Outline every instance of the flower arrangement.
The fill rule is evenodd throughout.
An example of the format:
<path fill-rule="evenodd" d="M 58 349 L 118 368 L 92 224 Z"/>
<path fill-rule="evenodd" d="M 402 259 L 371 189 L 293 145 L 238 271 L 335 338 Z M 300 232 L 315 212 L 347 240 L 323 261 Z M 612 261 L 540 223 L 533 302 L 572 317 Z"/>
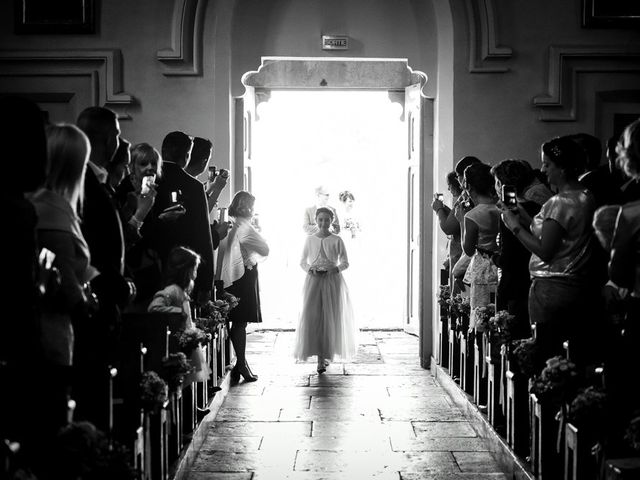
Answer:
<path fill-rule="evenodd" d="M 490 320 L 495 314 L 495 304 L 489 304 L 485 306 L 476 307 L 474 310 L 475 322 L 475 328 L 477 332 L 485 332 L 489 330 L 489 324 Z"/>
<path fill-rule="evenodd" d="M 626 430 L 624 437 L 633 450 L 640 452 L 640 414 L 631 420 Z M 640 412 L 636 412 L 636 414 L 640 413 Z"/>
<path fill-rule="evenodd" d="M 164 406 L 168 400 L 168 385 L 155 371 L 148 371 L 143 373 L 140 385 L 140 401 L 145 411 L 156 411 Z"/>
<path fill-rule="evenodd" d="M 555 356 L 546 360 L 546 365 L 539 376 L 534 377 L 530 392 L 535 394 L 541 403 L 553 403 L 560 404 L 568 401 L 574 397 L 577 387 L 578 375 L 576 367 L 574 363 L 567 359 L 559 356 Z"/>
<path fill-rule="evenodd" d="M 189 354 L 200 345 L 205 345 L 212 337 L 199 328 L 195 327 L 193 328 L 189 328 L 177 333 L 178 343 L 182 352 Z"/>
<path fill-rule="evenodd" d="M 357 222 L 351 218 L 347 218 L 345 221 L 345 227 L 344 225 L 345 230 L 349 230 L 351 234 L 352 238 L 355 238 L 358 231 L 359 232 L 360 231 L 360 227 L 358 222 Z"/>
<path fill-rule="evenodd" d="M 512 341 L 513 339 L 515 327 L 515 316 L 509 313 L 505 310 L 499 310 L 495 315 L 490 318 L 488 328 L 493 340 L 496 339 L 499 343 L 504 344 Z"/>
<path fill-rule="evenodd" d="M 442 307 L 448 307 L 450 304 L 451 290 L 449 285 L 440 285 L 437 295 L 438 304 Z"/>
<path fill-rule="evenodd" d="M 539 351 L 534 338 L 515 340 L 512 345 L 513 347 L 511 358 L 512 366 L 513 370 L 520 373 L 526 377 L 532 377 L 539 373 Z"/>
<path fill-rule="evenodd" d="M 568 420 L 577 427 L 582 430 L 586 430 L 593 433 L 599 437 L 603 435 L 606 423 L 607 395 L 603 392 L 591 386 L 583 390 L 575 397 L 571 403 L 568 414 Z"/>
<path fill-rule="evenodd" d="M 182 384 L 186 375 L 192 372 L 194 368 L 189 361 L 183 352 L 169 354 L 169 356 L 163 359 L 162 364 L 161 376 L 166 382 L 169 388 L 169 392 L 174 393 Z"/>
<path fill-rule="evenodd" d="M 458 294 L 457 294 L 449 299 L 450 313 L 456 320 L 456 330 L 465 332 L 468 331 L 470 311 L 470 305 L 469 298 Z"/>
<path fill-rule="evenodd" d="M 64 427 L 59 433 L 52 447 L 53 451 L 51 457 L 52 464 L 48 473 L 51 474 L 51 478 L 112 479 L 133 480 L 137 478 L 137 473 L 131 461 L 133 456 L 127 448 L 116 442 L 110 444 L 105 434 L 89 422 L 74 422 Z"/>
<path fill-rule="evenodd" d="M 223 324 L 227 321 L 229 312 L 238 305 L 240 299 L 227 292 L 219 294 L 220 298 L 214 301 L 209 301 L 201 307 L 201 317 L 197 318 L 195 322 L 196 326 L 208 333 L 212 335 L 219 325 Z"/>

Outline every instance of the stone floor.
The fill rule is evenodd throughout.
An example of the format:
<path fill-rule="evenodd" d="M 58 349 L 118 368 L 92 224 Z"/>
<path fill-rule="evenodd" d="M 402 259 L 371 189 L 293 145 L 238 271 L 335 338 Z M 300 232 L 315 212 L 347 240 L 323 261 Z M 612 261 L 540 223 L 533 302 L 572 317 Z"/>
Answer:
<path fill-rule="evenodd" d="M 399 331 L 378 331 L 362 332 L 358 354 L 352 363 L 333 363 L 322 376 L 315 372 L 315 362 L 295 363 L 292 356 L 294 332 L 256 331 L 248 335 L 248 360 L 260 380 L 231 387 L 214 421 L 208 423 L 207 436 L 186 477 L 190 480 L 218 479 L 231 480 L 289 479 L 312 480 L 328 479 L 433 480 L 476 479 L 507 479 L 488 450 L 488 444 L 481 438 L 429 373 L 418 365 L 418 338 Z"/>

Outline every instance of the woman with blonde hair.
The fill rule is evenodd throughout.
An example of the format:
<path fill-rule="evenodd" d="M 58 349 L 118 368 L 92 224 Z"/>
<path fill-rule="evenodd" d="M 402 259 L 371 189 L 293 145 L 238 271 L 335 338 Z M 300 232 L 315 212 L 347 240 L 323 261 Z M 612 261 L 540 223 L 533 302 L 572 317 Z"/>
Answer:
<path fill-rule="evenodd" d="M 40 340 L 44 351 L 45 371 L 42 377 L 46 383 L 45 388 L 52 408 L 47 417 L 52 429 L 62 426 L 66 420 L 66 412 L 71 382 L 71 368 L 73 364 L 74 339 L 73 322 L 87 322 L 93 299 L 86 285 L 99 273 L 91 264 L 89 249 L 81 231 L 79 215 L 82 208 L 85 172 L 91 148 L 86 135 L 74 125 L 50 125 L 46 130 L 48 160 L 46 168 L 46 179 L 43 187 L 34 193 L 31 199 L 38 215 L 37 232 L 39 246 L 49 249 L 55 254 L 54 264 L 61 273 L 61 288 L 53 303 L 44 307 L 41 317 L 41 331 Z"/>
<path fill-rule="evenodd" d="M 237 357 L 235 365 L 231 373 L 231 381 L 236 384 L 242 375 L 246 383 L 256 381 L 258 377 L 252 373 L 246 359 L 246 331 L 247 323 L 262 323 L 259 289 L 257 264 L 266 258 L 269 253 L 269 247 L 264 239 L 251 223 L 254 212 L 255 197 L 247 191 L 238 191 L 234 197 L 229 207 L 229 215 L 234 218 L 233 226 L 226 238 L 221 245 L 224 251 L 222 262 L 220 279 L 228 292 L 239 298 L 239 305 L 229 313 L 229 320 L 231 324 L 230 337 Z"/>

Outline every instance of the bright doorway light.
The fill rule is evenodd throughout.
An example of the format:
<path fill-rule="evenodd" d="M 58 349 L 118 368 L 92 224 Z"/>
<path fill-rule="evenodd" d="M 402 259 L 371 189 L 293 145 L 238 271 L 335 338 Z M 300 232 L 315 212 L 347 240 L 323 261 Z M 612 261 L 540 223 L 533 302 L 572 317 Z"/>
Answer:
<path fill-rule="evenodd" d="M 293 91 L 272 91 L 268 102 L 259 105 L 253 132 L 252 157 L 252 183 L 262 232 L 269 243 L 271 252 L 267 261 L 260 265 L 260 282 L 264 328 L 293 328 L 297 325 L 304 274 L 299 265 L 306 234 L 303 230 L 304 209 L 316 203 L 314 188 L 324 184 L 331 192 L 329 204 L 337 209 L 339 217 L 345 218 L 345 210 L 337 195 L 346 189 L 356 197 L 352 215 L 361 228 L 353 239 L 349 232 L 342 232 L 351 266 L 344 274 L 347 281 L 360 327 L 381 328 L 402 328 L 406 314 L 406 219 L 407 215 L 406 128 L 401 117 L 403 107 L 391 101 L 386 91 Z"/>

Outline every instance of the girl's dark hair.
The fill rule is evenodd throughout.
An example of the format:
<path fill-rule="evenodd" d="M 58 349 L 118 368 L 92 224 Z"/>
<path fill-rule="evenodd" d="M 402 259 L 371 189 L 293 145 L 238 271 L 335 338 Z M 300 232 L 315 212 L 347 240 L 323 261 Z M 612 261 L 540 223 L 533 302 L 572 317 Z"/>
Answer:
<path fill-rule="evenodd" d="M 355 201 L 354 195 L 349 191 L 347 191 L 345 190 L 339 194 L 339 200 L 344 203 L 345 202 L 349 199 L 350 199 L 353 201 Z"/>
<path fill-rule="evenodd" d="M 167 259 L 165 267 L 165 286 L 175 284 L 186 290 L 191 280 L 191 272 L 197 269 L 200 263 L 200 255 L 188 248 L 180 246 L 175 246 L 170 252 Z"/>
<path fill-rule="evenodd" d="M 255 201 L 255 197 L 247 191 L 238 191 L 235 195 L 229 207 L 228 214 L 234 217 L 242 217 L 246 216 L 240 211 L 244 209 L 249 209 L 254 206 Z"/>
<path fill-rule="evenodd" d="M 581 172 L 585 170 L 587 160 L 585 151 L 568 135 L 563 137 L 557 137 L 547 142 L 542 145 L 542 151 L 545 156 L 556 165 L 565 172 L 566 177 L 572 179 L 577 179 Z"/>
<path fill-rule="evenodd" d="M 493 166 L 490 171 L 492 175 L 500 181 L 504 185 L 511 185 L 515 187 L 518 195 L 521 195 L 526 187 L 533 181 L 533 174 L 532 170 L 523 160 L 513 159 L 506 159 Z"/>
<path fill-rule="evenodd" d="M 464 171 L 464 178 L 468 187 L 474 190 L 478 194 L 482 195 L 495 196 L 494 179 L 491 173 L 491 167 L 488 165 L 479 163 L 481 164 L 473 164 L 467 167 Z"/>
<path fill-rule="evenodd" d="M 458 180 L 457 175 L 455 171 L 451 171 L 453 172 L 448 173 L 446 177 L 447 185 L 453 190 L 455 190 L 454 194 L 460 195 L 461 194 L 463 189 L 462 188 Z"/>
<path fill-rule="evenodd" d="M 324 207 L 318 207 L 315 213 L 315 217 L 317 220 L 318 215 L 322 213 L 325 213 L 329 215 L 331 220 L 333 221 L 334 219 L 334 214 L 332 210 L 328 208 Z"/>

